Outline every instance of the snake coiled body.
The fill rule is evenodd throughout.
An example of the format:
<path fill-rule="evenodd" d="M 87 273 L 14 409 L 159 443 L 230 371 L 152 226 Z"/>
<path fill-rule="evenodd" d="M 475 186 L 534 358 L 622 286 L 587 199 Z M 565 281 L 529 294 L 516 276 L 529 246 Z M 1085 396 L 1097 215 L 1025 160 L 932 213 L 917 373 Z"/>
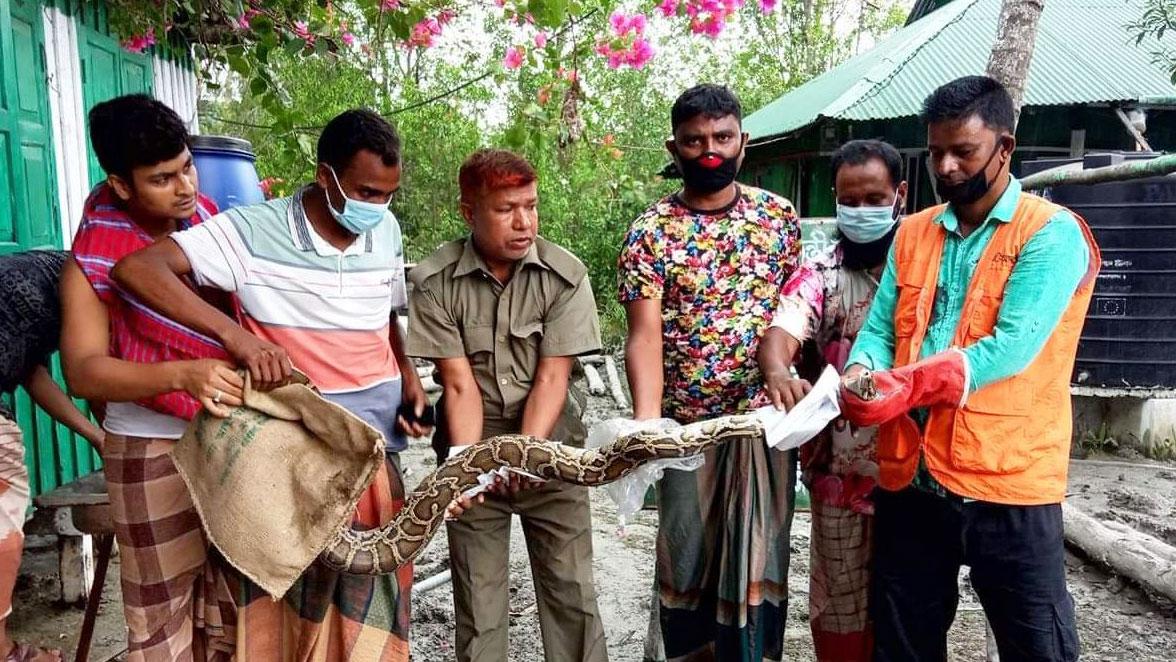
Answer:
<path fill-rule="evenodd" d="M 466 490 L 477 485 L 479 476 L 502 467 L 517 468 L 545 479 L 552 479 L 585 486 L 600 486 L 624 477 L 646 462 L 697 455 L 736 438 L 763 437 L 763 427 L 755 416 L 729 416 L 682 427 L 671 431 L 629 434 L 599 448 L 584 449 L 522 435 L 499 436 L 482 441 L 448 460 L 424 478 L 408 497 L 403 508 L 383 527 L 365 531 L 353 530 L 348 523 L 338 533 L 336 538 L 319 557 L 320 562 L 337 571 L 355 574 L 386 574 L 413 560 L 425 547 L 442 523 L 447 505 Z"/>

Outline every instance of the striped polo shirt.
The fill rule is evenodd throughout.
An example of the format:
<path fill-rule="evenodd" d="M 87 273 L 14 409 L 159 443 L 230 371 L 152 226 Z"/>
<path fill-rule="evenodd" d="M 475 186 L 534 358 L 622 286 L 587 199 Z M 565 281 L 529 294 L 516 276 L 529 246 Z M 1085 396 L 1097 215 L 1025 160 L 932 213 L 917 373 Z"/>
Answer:
<path fill-rule="evenodd" d="M 286 349 L 295 367 L 305 373 L 327 397 L 343 405 L 385 433 L 391 451 L 404 448 L 394 434 L 395 411 L 400 399 L 400 373 L 389 341 L 393 311 L 407 304 L 401 231 L 395 216 L 389 211 L 383 223 L 360 236 L 345 250 L 339 251 L 316 233 L 306 216 L 302 201 L 305 187 L 291 197 L 228 210 L 198 226 L 171 236 L 188 257 L 196 283 L 236 293 L 243 326 L 257 335 Z"/>

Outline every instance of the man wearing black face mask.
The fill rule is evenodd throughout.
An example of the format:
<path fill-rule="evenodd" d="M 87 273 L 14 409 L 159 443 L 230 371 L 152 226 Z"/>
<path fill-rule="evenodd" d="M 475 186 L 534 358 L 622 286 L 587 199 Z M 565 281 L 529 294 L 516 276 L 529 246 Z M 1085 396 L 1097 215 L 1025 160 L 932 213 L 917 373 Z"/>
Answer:
<path fill-rule="evenodd" d="M 628 314 L 627 369 L 636 419 L 672 418 L 682 423 L 740 412 L 768 403 L 753 356 L 777 304 L 781 287 L 798 265 L 800 231 L 787 201 L 771 193 L 735 183 L 748 135 L 742 132 L 740 103 L 728 89 L 714 85 L 699 85 L 682 94 L 672 108 L 673 139 L 666 144 L 684 178 L 682 190 L 655 203 L 632 224 L 619 260 L 619 291 Z M 734 441 L 707 455 L 706 464 L 696 472 L 669 471 L 658 486 L 659 528 L 657 543 L 658 612 L 662 637 L 649 643 L 664 644 L 664 656 L 671 659 L 772 660 L 781 659 L 787 594 L 788 538 L 795 473 L 792 454 L 769 450 L 760 438 Z"/>
<path fill-rule="evenodd" d="M 923 112 L 938 194 L 947 202 L 906 218 L 899 230 L 866 323 L 850 354 L 842 390 L 842 415 L 857 425 L 877 425 L 878 489 L 875 493 L 874 561 L 870 602 L 875 631 L 875 660 L 941 660 L 946 658 L 946 635 L 956 613 L 958 569 L 967 564 L 1004 661 L 1077 660 L 1078 648 L 1073 603 L 1066 588 L 1061 507 L 1065 492 L 1072 421 L 1068 386 L 1078 340 L 1100 262 L 1098 248 L 1084 223 L 1066 209 L 1024 192 L 1008 171 L 1014 146 L 1012 101 L 1004 88 L 990 77 L 970 76 L 943 85 L 926 99 Z"/>

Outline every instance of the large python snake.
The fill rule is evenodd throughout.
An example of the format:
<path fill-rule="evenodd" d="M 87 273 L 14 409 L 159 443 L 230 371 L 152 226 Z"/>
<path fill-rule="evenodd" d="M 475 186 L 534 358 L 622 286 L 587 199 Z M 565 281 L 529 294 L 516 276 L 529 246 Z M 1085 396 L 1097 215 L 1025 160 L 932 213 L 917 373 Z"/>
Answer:
<path fill-rule="evenodd" d="M 584 486 L 600 486 L 624 477 L 646 462 L 661 459 L 681 458 L 702 453 L 735 438 L 763 437 L 763 427 L 755 416 L 744 415 L 725 417 L 688 425 L 666 432 L 635 433 L 621 437 L 611 444 L 593 449 L 583 449 L 523 435 L 507 435 L 487 439 L 450 458 L 422 480 L 408 497 L 403 508 L 383 527 L 366 531 L 354 530 L 346 522 L 319 558 L 319 562 L 336 571 L 369 575 L 390 573 L 414 559 L 425 547 L 442 523 L 447 505 L 466 490 L 477 485 L 479 476 L 501 467 L 517 468 L 545 479 L 553 479 Z"/>

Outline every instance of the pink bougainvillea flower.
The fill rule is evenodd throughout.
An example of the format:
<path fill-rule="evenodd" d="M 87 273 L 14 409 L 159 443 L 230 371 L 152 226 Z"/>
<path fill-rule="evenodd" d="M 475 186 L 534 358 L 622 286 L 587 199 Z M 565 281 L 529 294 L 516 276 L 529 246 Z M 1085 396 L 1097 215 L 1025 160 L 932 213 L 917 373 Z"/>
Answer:
<path fill-rule="evenodd" d="M 435 37 L 440 35 L 442 31 L 442 24 L 435 18 L 427 18 L 420 21 L 412 27 L 410 36 L 406 44 L 411 47 L 418 47 L 427 48 L 433 46 Z"/>
<path fill-rule="evenodd" d="M 247 30 L 251 29 L 251 22 L 253 18 L 261 14 L 262 12 L 254 8 L 250 8 L 237 18 L 236 22 L 238 27 L 243 30 Z"/>
<path fill-rule="evenodd" d="M 446 25 L 453 21 L 456 16 L 456 12 L 452 10 L 447 9 L 440 12 L 437 16 L 437 20 L 440 25 Z"/>
<path fill-rule="evenodd" d="M 760 8 L 763 13 L 768 13 L 772 12 L 775 8 L 778 0 L 759 0 L 759 4 Z"/>
<path fill-rule="evenodd" d="M 632 67 L 636 69 L 642 68 L 654 55 L 654 51 L 649 41 L 643 38 L 635 40 L 628 53 L 626 62 Z"/>
<path fill-rule="evenodd" d="M 545 32 L 540 32 L 535 34 L 534 39 L 534 43 L 536 47 L 541 49 L 546 47 L 548 43 L 548 37 Z"/>
<path fill-rule="evenodd" d="M 657 7 L 661 12 L 664 17 L 668 18 L 677 14 L 680 3 L 680 0 L 663 0 Z"/>
<path fill-rule="evenodd" d="M 399 0 L 382 0 L 380 7 L 380 10 L 386 12 L 390 11 L 394 11 L 400 8 L 400 4 Z"/>
<path fill-rule="evenodd" d="M 617 11 L 610 15 L 609 22 L 615 34 L 622 35 L 628 23 L 628 19 L 624 13 Z"/>
<path fill-rule="evenodd" d="M 314 36 L 310 34 L 307 23 L 304 21 L 297 21 L 293 23 L 293 30 L 294 34 L 308 43 L 313 43 L 314 39 Z"/>
<path fill-rule="evenodd" d="M 543 86 L 538 92 L 536 98 L 538 104 L 542 106 L 547 104 L 550 100 L 551 96 L 551 86 Z"/>
<path fill-rule="evenodd" d="M 513 46 L 507 49 L 503 62 L 503 66 L 508 69 L 517 69 L 521 67 L 525 59 L 525 49 L 521 46 Z"/>
<path fill-rule="evenodd" d="M 259 182 L 260 187 L 266 199 L 272 199 L 274 195 L 274 186 L 284 183 L 284 179 L 277 177 L 266 177 Z"/>
<path fill-rule="evenodd" d="M 123 49 L 129 52 L 136 53 L 142 53 L 148 48 L 154 45 L 156 42 L 153 28 L 149 28 L 144 34 L 133 36 L 122 42 Z"/>
<path fill-rule="evenodd" d="M 349 32 L 345 32 L 341 35 L 341 39 L 346 46 L 351 46 L 355 43 L 355 38 L 353 34 Z"/>

